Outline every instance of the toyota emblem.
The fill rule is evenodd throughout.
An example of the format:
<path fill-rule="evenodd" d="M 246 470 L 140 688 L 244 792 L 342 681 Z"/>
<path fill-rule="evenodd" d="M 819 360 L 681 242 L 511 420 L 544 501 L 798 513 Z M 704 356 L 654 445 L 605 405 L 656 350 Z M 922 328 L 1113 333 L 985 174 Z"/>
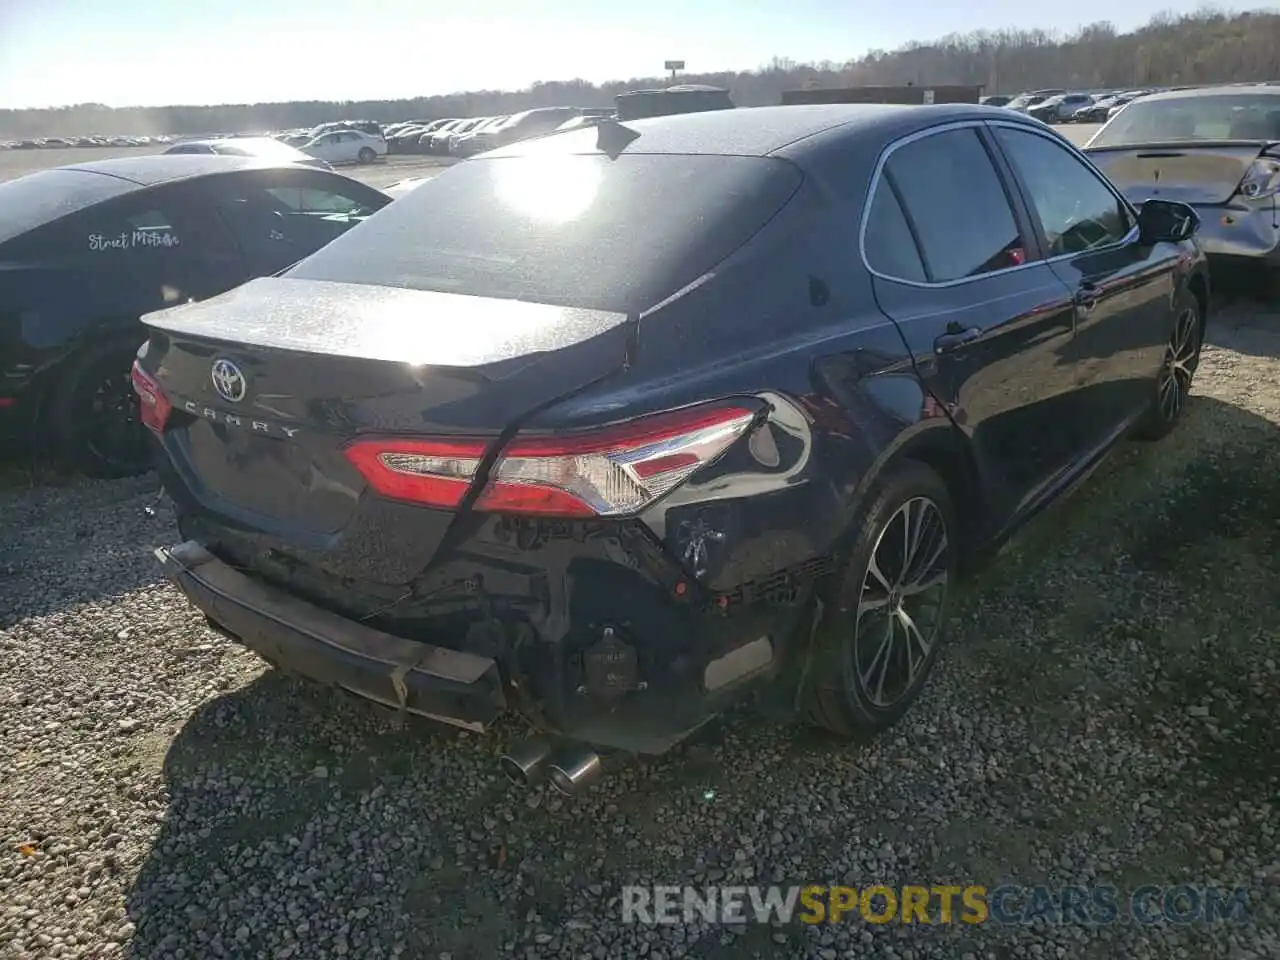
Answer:
<path fill-rule="evenodd" d="M 214 361 L 211 370 L 211 379 L 215 390 L 222 399 L 233 403 L 240 402 L 245 397 L 247 389 L 247 379 L 238 366 L 229 359 L 219 359 Z"/>

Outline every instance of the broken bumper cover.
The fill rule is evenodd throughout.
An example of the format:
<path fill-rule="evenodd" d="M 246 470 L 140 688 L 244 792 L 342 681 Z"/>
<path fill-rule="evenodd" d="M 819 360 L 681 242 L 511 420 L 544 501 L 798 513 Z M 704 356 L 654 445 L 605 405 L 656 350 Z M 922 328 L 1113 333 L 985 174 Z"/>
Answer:
<path fill-rule="evenodd" d="M 498 664 L 492 659 L 396 637 L 322 609 L 240 573 L 193 540 L 154 552 L 168 578 L 211 620 L 271 664 L 283 670 L 387 706 L 481 733 L 507 708 Z"/>

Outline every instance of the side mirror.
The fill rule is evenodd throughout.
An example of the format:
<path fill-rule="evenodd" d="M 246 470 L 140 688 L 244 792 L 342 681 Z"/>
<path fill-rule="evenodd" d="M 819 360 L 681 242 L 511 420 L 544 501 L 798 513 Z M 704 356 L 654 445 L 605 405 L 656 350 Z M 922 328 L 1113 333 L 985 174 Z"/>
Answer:
<path fill-rule="evenodd" d="M 1181 242 L 1194 236 L 1200 225 L 1199 216 L 1191 206 L 1181 202 L 1151 199 L 1145 202 L 1139 211 L 1138 226 L 1142 243 L 1150 245 L 1162 242 Z"/>

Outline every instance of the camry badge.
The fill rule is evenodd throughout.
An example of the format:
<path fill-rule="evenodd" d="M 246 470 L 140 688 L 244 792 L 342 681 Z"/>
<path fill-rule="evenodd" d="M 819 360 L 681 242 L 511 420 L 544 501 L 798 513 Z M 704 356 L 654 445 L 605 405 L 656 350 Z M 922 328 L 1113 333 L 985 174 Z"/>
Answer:
<path fill-rule="evenodd" d="M 229 402 L 236 403 L 244 399 L 247 391 L 247 379 L 238 366 L 230 360 L 223 358 L 214 361 L 211 370 L 211 379 L 215 390 L 220 397 Z"/>

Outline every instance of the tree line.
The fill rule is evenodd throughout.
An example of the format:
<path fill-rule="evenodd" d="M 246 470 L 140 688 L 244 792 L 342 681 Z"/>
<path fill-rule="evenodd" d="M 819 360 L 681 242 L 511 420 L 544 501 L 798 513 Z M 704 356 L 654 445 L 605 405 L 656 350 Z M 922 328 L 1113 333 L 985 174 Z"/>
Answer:
<path fill-rule="evenodd" d="M 1010 93 L 1044 87 L 1089 89 L 1233 82 L 1280 78 L 1280 14 L 1263 11 L 1230 13 L 1206 9 L 1189 15 L 1160 14 L 1138 30 L 1122 34 L 1109 22 L 1093 23 L 1067 35 L 1044 30 L 999 30 L 950 35 L 932 42 L 914 42 L 892 51 L 875 50 L 845 63 L 802 63 L 780 58 L 757 70 L 683 75 L 681 81 L 727 87 L 739 107 L 778 104 L 784 90 L 817 86 L 981 84 L 988 93 Z M 336 119 L 396 120 L 505 114 L 539 106 L 612 106 L 615 95 L 628 90 L 667 85 L 666 78 L 646 77 L 596 84 L 581 80 L 539 82 L 522 91 L 485 90 L 399 100 L 330 102 L 326 101 L 188 106 L 112 108 L 92 103 L 50 109 L 0 110 L 0 138 L 95 135 L 196 134 L 293 129 Z"/>

